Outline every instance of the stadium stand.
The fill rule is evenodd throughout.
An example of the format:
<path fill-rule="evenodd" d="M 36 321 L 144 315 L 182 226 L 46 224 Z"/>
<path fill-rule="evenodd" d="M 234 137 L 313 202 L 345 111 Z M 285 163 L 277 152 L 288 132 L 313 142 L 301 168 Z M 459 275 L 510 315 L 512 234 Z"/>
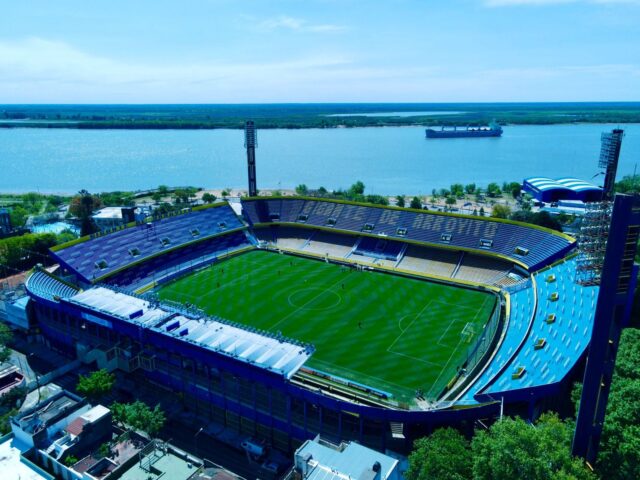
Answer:
<path fill-rule="evenodd" d="M 404 244 L 382 238 L 362 237 L 352 254 L 367 256 L 376 259 L 390 260 L 396 262 L 403 250 Z"/>
<path fill-rule="evenodd" d="M 217 207 L 204 209 L 168 217 L 122 229 L 114 232 L 52 251 L 53 256 L 63 265 L 76 272 L 87 282 L 102 278 L 130 264 L 158 254 L 165 251 L 232 230 L 244 227 L 228 204 Z"/>
<path fill-rule="evenodd" d="M 78 289 L 62 282 L 56 278 L 41 270 L 37 270 L 27 279 L 27 288 L 32 292 L 48 300 L 55 300 L 58 298 L 68 298 L 74 295 L 78 292 Z"/>
<path fill-rule="evenodd" d="M 302 249 L 309 240 L 316 233 L 312 230 L 306 229 L 297 229 L 285 227 L 280 227 L 274 230 L 274 235 L 276 238 L 276 244 L 279 248 L 299 250 Z"/>
<path fill-rule="evenodd" d="M 172 277 L 211 262 L 219 256 L 251 245 L 244 233 L 236 231 L 229 234 L 215 237 L 211 239 L 184 247 L 154 258 L 110 276 L 107 280 L 109 284 L 121 287 L 127 287 L 134 291 L 154 281 L 165 281 Z"/>
<path fill-rule="evenodd" d="M 533 290 L 530 286 L 529 281 L 529 288 L 524 288 L 510 296 L 510 312 L 503 333 L 502 341 L 485 369 L 474 383 L 476 387 L 469 390 L 458 400 L 462 403 L 475 403 L 474 394 L 488 383 L 492 379 L 496 376 L 503 367 L 507 365 L 519 347 L 525 337 L 533 319 L 535 311 L 535 299 Z"/>
<path fill-rule="evenodd" d="M 454 246 L 471 250 L 482 250 L 510 257 L 535 270 L 561 257 L 575 246 L 575 242 L 567 236 L 547 230 L 511 222 L 457 215 L 388 208 L 316 199 L 284 198 L 275 200 L 252 199 L 243 201 L 243 214 L 250 224 L 303 222 L 315 226 L 331 226 L 339 230 L 358 232 L 365 231 L 399 239 L 405 238 L 430 244 Z M 284 208 L 290 202 L 297 202 Z"/>
<path fill-rule="evenodd" d="M 411 245 L 407 249 L 402 260 L 398 265 L 398 269 L 413 271 L 443 277 L 451 277 L 460 259 L 460 253 L 444 250 L 439 250 Z"/>
<path fill-rule="evenodd" d="M 491 285 L 496 283 L 505 278 L 512 267 L 511 263 L 497 259 L 470 254 L 465 254 L 455 275 L 453 278 Z"/>
<path fill-rule="evenodd" d="M 524 284 L 520 283 L 510 295 L 510 313 L 503 340 L 485 369 L 473 384 L 477 385 L 458 399 L 463 403 L 470 403 L 487 398 L 496 398 L 520 390 L 554 384 L 566 376 L 586 350 L 591 333 L 598 287 L 577 285 L 574 281 L 575 269 L 575 259 L 570 259 L 534 275 L 535 300 L 533 296 L 534 292 L 528 281 Z"/>
<path fill-rule="evenodd" d="M 507 391 L 552 384 L 565 377 L 586 349 L 590 338 L 598 290 L 596 286 L 585 287 L 574 283 L 575 259 L 570 259 L 541 272 L 536 277 L 536 288 L 537 302 L 535 314 L 529 334 L 524 338 L 522 346 L 499 373 L 482 392 L 489 395 L 495 395 Z M 524 367 L 523 374 L 514 376 L 515 370 L 520 367 Z M 557 294 L 557 300 L 553 300 L 553 294 Z"/>
<path fill-rule="evenodd" d="M 313 253 L 323 255 L 328 255 L 331 257 L 347 257 L 352 251 L 357 237 L 334 234 L 330 232 L 325 232 L 319 231 L 307 242 L 301 250 L 305 252 Z"/>

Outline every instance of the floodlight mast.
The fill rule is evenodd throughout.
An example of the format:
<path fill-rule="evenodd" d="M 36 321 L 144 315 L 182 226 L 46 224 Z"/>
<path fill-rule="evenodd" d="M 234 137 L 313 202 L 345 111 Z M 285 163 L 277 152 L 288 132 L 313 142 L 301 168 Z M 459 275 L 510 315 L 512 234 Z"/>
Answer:
<path fill-rule="evenodd" d="M 245 147 L 247 151 L 248 181 L 248 195 L 251 197 L 257 196 L 257 183 L 256 176 L 255 153 L 255 149 L 257 146 L 257 138 L 254 121 L 247 121 L 245 125 Z"/>

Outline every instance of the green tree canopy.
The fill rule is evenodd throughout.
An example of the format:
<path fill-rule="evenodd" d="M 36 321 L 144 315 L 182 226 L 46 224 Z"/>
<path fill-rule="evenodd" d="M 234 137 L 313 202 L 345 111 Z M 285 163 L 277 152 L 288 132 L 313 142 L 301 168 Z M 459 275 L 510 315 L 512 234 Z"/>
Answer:
<path fill-rule="evenodd" d="M 579 480 L 595 479 L 594 475 L 584 466 L 580 460 L 571 456 L 570 449 L 573 431 L 573 424 L 562 421 L 556 414 L 543 414 L 535 425 L 531 425 L 519 418 L 513 419 L 507 418 L 497 422 L 487 431 L 478 431 L 472 441 L 473 467 L 473 478 L 477 480 L 524 480 L 570 479 Z"/>
<path fill-rule="evenodd" d="M 110 393 L 112 390 L 115 383 L 115 375 L 106 371 L 105 369 L 101 369 L 84 376 L 80 375 L 78 383 L 76 388 L 79 393 L 92 399 L 96 400 Z"/>
<path fill-rule="evenodd" d="M 497 183 L 493 182 L 487 186 L 487 195 L 490 197 L 494 197 L 498 196 L 502 194 L 500 187 Z"/>
<path fill-rule="evenodd" d="M 470 454 L 470 444 L 458 431 L 452 428 L 443 428 L 435 431 L 431 436 L 419 439 L 414 443 L 413 450 L 409 457 L 409 467 L 405 475 L 405 480 L 466 480 L 472 478 L 472 458 Z"/>
<path fill-rule="evenodd" d="M 603 478 L 617 480 L 640 478 L 640 373 L 638 369 L 638 359 L 640 355 L 640 330 L 629 328 L 623 331 L 617 356 L 615 370 L 610 392 L 602 434 L 597 466 Z"/>
<path fill-rule="evenodd" d="M 208 192 L 207 192 L 202 195 L 202 199 L 205 203 L 209 204 L 214 203 L 217 198 L 216 196 Z"/>
<path fill-rule="evenodd" d="M 454 196 L 459 198 L 464 196 L 464 186 L 461 184 L 457 183 L 450 185 L 451 194 Z"/>
<path fill-rule="evenodd" d="M 299 195 L 303 196 L 308 194 L 308 187 L 304 184 L 299 184 L 295 189 L 297 195 Z"/>
<path fill-rule="evenodd" d="M 349 196 L 354 197 L 358 195 L 363 195 L 365 190 L 365 186 L 363 182 L 361 181 L 356 181 L 349 189 Z"/>
<path fill-rule="evenodd" d="M 415 209 L 421 209 L 422 207 L 422 202 L 420 198 L 416 196 L 414 196 L 411 200 L 410 204 L 410 208 Z"/>
<path fill-rule="evenodd" d="M 401 194 L 396 196 L 396 203 L 398 207 L 405 207 L 405 199 L 404 195 Z"/>
<path fill-rule="evenodd" d="M 465 192 L 468 194 L 474 194 L 476 191 L 476 185 L 475 183 L 465 184 Z"/>
<path fill-rule="evenodd" d="M 511 210 L 508 205 L 502 205 L 498 204 L 493 206 L 493 211 L 491 212 L 491 216 L 495 218 L 509 218 L 510 213 L 511 215 Z"/>
<path fill-rule="evenodd" d="M 162 429 L 166 420 L 165 415 L 158 404 L 152 409 L 145 403 L 140 401 L 136 401 L 132 403 L 114 403 L 111 408 L 114 420 L 123 425 L 127 425 L 133 429 L 144 431 L 153 437 Z"/>
<path fill-rule="evenodd" d="M 4 323 L 0 321 L 0 363 L 7 361 L 11 355 L 11 350 L 8 345 L 11 341 L 13 336 L 12 332 L 8 326 Z"/>

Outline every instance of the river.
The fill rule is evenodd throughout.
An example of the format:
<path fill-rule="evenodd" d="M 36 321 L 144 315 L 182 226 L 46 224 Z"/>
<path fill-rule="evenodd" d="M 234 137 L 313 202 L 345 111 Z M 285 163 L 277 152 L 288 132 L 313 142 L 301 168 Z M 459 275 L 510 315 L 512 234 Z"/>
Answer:
<path fill-rule="evenodd" d="M 397 127 L 337 129 L 265 130 L 258 131 L 257 170 L 259 188 L 292 188 L 303 182 L 310 187 L 346 188 L 356 180 L 363 180 L 369 193 L 390 194 L 429 194 L 433 188 L 447 187 L 452 183 L 475 183 L 482 187 L 493 181 L 519 181 L 529 176 L 573 176 L 588 180 L 600 172 L 597 166 L 601 132 L 611 130 L 616 125 L 582 124 L 577 125 L 523 126 L 505 126 L 503 138 L 457 139 L 425 139 L 423 127 Z M 92 192 L 119 190 L 141 190 L 161 185 L 191 185 L 209 188 L 246 187 L 246 165 L 242 130 L 96 130 L 15 128 L 0 130 L 0 192 L 21 192 L 30 191 L 72 193 L 84 188 Z M 625 130 L 618 176 L 633 173 L 636 162 L 640 161 L 640 124 L 622 125 Z"/>

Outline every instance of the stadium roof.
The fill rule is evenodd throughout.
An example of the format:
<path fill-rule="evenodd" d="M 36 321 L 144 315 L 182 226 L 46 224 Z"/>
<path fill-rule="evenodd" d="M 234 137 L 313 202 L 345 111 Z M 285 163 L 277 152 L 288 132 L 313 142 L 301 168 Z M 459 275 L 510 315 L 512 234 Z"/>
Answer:
<path fill-rule="evenodd" d="M 398 466 L 398 460 L 387 455 L 371 449 L 354 442 L 340 445 L 332 445 L 318 438 L 306 441 L 296 452 L 296 459 L 307 460 L 309 468 L 303 480 L 365 480 L 375 478 L 383 480 L 391 477 Z M 373 468 L 376 463 L 380 466 L 380 475 L 376 476 Z"/>
<path fill-rule="evenodd" d="M 79 293 L 68 300 L 71 303 L 130 322 L 145 326 L 159 333 L 177 338 L 226 356 L 281 374 L 287 378 L 291 378 L 313 353 L 313 348 L 307 345 L 301 345 L 278 336 L 273 336 L 229 324 L 219 319 L 204 317 L 195 318 L 182 315 L 161 306 L 157 306 L 146 300 L 121 293 L 102 287 L 95 287 Z M 88 314 L 85 319 L 102 324 L 106 321 Z"/>
<path fill-rule="evenodd" d="M 595 191 L 601 191 L 601 188 L 589 182 L 571 177 L 566 177 L 555 180 L 547 177 L 531 177 L 524 180 L 524 181 L 540 191 L 554 190 L 565 190 L 574 192 Z"/>

